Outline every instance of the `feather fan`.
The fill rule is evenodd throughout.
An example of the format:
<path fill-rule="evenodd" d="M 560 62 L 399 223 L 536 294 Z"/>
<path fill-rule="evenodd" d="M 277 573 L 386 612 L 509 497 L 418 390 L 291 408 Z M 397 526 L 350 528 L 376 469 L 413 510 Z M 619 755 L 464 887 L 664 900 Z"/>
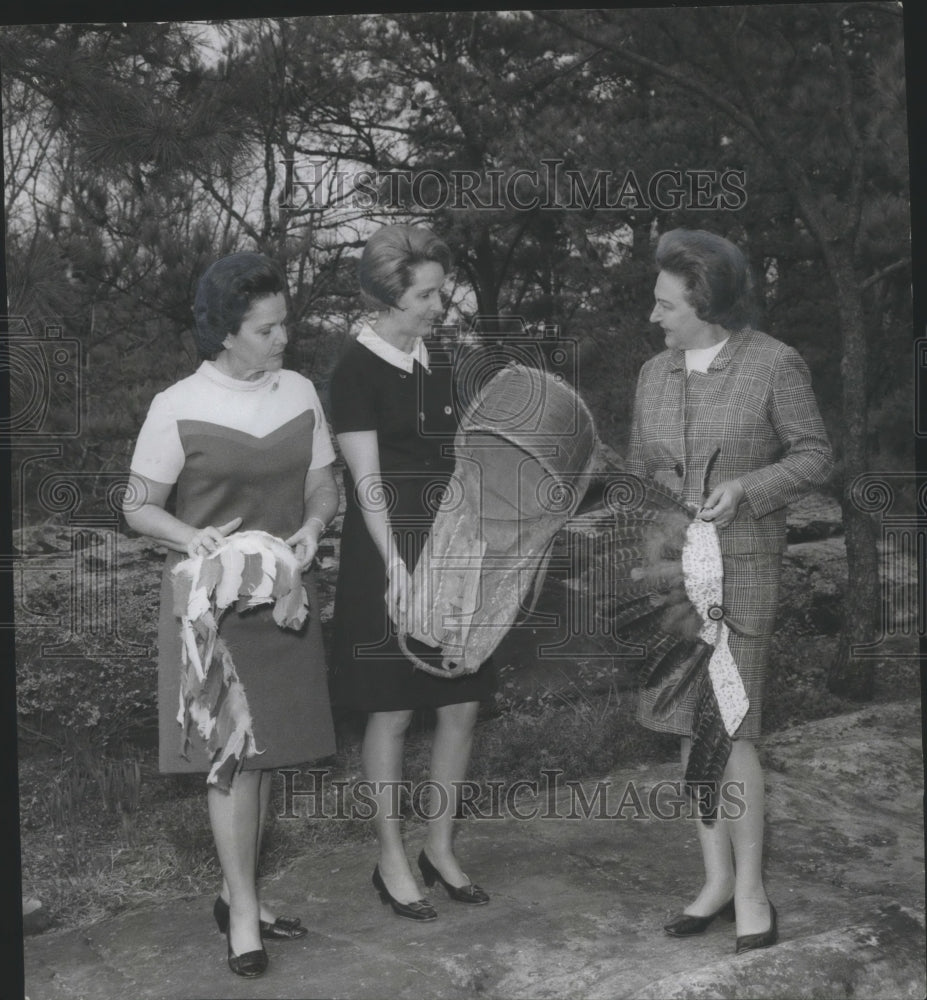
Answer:
<path fill-rule="evenodd" d="M 612 468 L 591 486 L 579 511 L 565 526 L 566 546 L 579 549 L 584 558 L 574 561 L 570 585 L 594 611 L 595 621 L 618 641 L 626 658 L 628 646 L 640 650 L 634 661 L 641 688 L 656 692 L 652 710 L 658 718 L 668 719 L 683 698 L 696 691 L 691 750 L 685 776 L 688 791 L 695 796 L 702 819 L 710 824 L 717 814 L 717 789 L 732 746 L 708 668 L 715 651 L 715 629 L 690 598 L 691 584 L 683 570 L 683 550 L 688 550 L 689 562 L 707 562 L 710 575 L 720 580 L 723 574 L 713 528 L 700 521 L 693 530 L 694 513 L 666 488 Z"/>

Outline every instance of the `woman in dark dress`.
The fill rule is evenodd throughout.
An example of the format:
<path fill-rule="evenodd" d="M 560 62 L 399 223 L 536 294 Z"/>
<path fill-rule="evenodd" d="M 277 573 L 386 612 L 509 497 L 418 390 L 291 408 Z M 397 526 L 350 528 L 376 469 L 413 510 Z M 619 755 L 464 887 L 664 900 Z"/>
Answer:
<path fill-rule="evenodd" d="M 257 898 L 256 875 L 261 836 L 269 803 L 273 768 L 296 765 L 334 752 L 334 739 L 313 581 L 307 571 L 315 555 L 319 536 L 338 509 L 338 492 L 331 469 L 334 453 L 321 406 L 312 383 L 295 372 L 282 370 L 287 311 L 285 279 L 280 269 L 264 255 L 240 252 L 216 261 L 200 280 L 195 301 L 195 339 L 203 361 L 195 373 L 159 393 L 151 405 L 135 449 L 125 513 L 129 526 L 169 548 L 162 580 L 159 637 L 159 705 L 160 771 L 209 773 L 211 758 L 195 730 L 191 752 L 182 756 L 182 728 L 178 723 L 181 659 L 180 623 L 173 610 L 171 571 L 184 557 L 212 553 L 234 530 L 262 529 L 285 540 L 295 551 L 309 596 L 310 619 L 299 633 L 276 626 L 269 605 L 240 615 L 231 609 L 220 621 L 220 636 L 231 651 L 253 721 L 254 744 L 262 753 L 245 759 L 227 790 L 211 784 L 207 792 L 210 821 L 223 874 L 223 887 L 213 909 L 219 929 L 228 936 L 228 964 L 239 976 L 259 976 L 268 965 L 261 938 L 295 938 L 307 933 L 298 919 L 277 917 Z M 173 491 L 177 491 L 173 515 L 165 508 Z"/>
<path fill-rule="evenodd" d="M 434 919 L 436 912 L 419 891 L 405 853 L 393 798 L 402 774 L 403 741 L 415 709 L 435 709 L 436 718 L 430 776 L 434 784 L 427 839 L 417 861 L 427 886 L 439 880 L 453 899 L 470 903 L 485 903 L 489 897 L 464 874 L 453 851 L 452 839 L 458 784 L 465 777 L 479 701 L 492 693 L 496 679 L 490 663 L 469 676 L 448 680 L 417 670 L 399 650 L 396 633 L 405 615 L 411 575 L 454 465 L 452 446 L 456 428 L 451 367 L 438 348 L 426 348 L 424 340 L 445 311 L 440 292 L 451 263 L 449 248 L 424 227 L 395 225 L 382 228 L 366 244 L 359 266 L 360 289 L 377 317 L 362 328 L 337 365 L 330 383 L 333 428 L 346 463 L 345 482 L 347 498 L 335 608 L 333 704 L 369 712 L 362 749 L 364 777 L 379 786 L 374 819 L 381 854 L 372 879 L 384 902 L 390 902 L 396 913 L 415 919 Z M 427 659 L 426 646 L 415 651 Z"/>
<path fill-rule="evenodd" d="M 743 687 L 732 749 L 721 781 L 741 783 L 744 814 L 697 825 L 706 876 L 700 893 L 663 929 L 675 937 L 702 933 L 716 916 L 736 917 L 737 952 L 769 946 L 777 941 L 777 917 L 763 884 L 764 780 L 754 742 L 760 735 L 764 680 L 777 608 L 782 550 L 786 542 L 786 506 L 826 480 L 832 468 L 831 450 L 804 361 L 793 348 L 750 327 L 751 283 L 746 258 L 734 244 L 710 232 L 678 229 L 662 234 L 656 249 L 655 305 L 649 320 L 662 326 L 667 349 L 644 364 L 638 380 L 627 469 L 673 490 L 698 509 L 697 517 L 716 526 L 723 566 L 723 616 L 730 624 L 729 648 Z M 681 735 L 684 768 L 691 748 L 695 702 L 694 687 L 668 719 L 654 714 L 655 691 L 642 691 L 639 718 L 646 727 Z"/>

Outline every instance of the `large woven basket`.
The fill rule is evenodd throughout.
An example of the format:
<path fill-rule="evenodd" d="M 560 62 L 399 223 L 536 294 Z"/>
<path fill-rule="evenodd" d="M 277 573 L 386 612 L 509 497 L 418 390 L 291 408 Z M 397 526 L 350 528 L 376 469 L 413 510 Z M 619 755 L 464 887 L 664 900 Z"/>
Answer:
<path fill-rule="evenodd" d="M 564 380 L 537 369 L 513 365 L 502 370 L 487 384 L 465 413 L 455 443 L 456 469 L 412 578 L 408 632 L 416 639 L 443 651 L 442 667 L 434 667 L 407 653 L 417 667 L 450 678 L 479 668 L 528 604 L 545 569 L 553 536 L 580 505 L 596 456 L 596 434 L 593 418 L 583 401 Z"/>

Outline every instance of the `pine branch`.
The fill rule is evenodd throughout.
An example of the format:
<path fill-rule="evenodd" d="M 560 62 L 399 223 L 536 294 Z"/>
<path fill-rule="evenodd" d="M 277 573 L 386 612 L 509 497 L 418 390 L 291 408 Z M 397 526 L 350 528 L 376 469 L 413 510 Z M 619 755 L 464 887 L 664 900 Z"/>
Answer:
<path fill-rule="evenodd" d="M 665 77 L 687 91 L 693 91 L 727 115 L 744 129 L 763 146 L 767 141 L 751 117 L 743 112 L 734 104 L 697 80 L 686 74 L 666 66 L 650 58 L 582 31 L 565 22 L 545 11 L 535 11 L 536 15 L 578 39 L 594 46 L 601 50 L 607 51 L 632 64 L 648 69 Z"/>
<path fill-rule="evenodd" d="M 883 268 L 871 275 L 861 283 L 860 288 L 862 292 L 878 282 L 886 276 L 910 265 L 910 258 L 902 258 Z"/>

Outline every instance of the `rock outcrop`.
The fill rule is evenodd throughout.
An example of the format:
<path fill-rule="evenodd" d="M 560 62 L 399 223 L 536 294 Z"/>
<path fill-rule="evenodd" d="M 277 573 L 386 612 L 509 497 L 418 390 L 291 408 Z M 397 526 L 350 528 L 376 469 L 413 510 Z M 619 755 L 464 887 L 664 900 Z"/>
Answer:
<path fill-rule="evenodd" d="M 598 782 L 571 783 L 567 774 L 549 794 L 505 796 L 497 816 L 462 822 L 457 849 L 467 871 L 493 895 L 485 908 L 454 904 L 439 889 L 432 894 L 440 919 L 427 925 L 400 919 L 380 905 L 369 883 L 376 852 L 372 842 L 308 854 L 262 890 L 265 898 L 283 912 L 300 914 L 311 933 L 299 942 L 269 942 L 271 970 L 258 981 L 237 980 L 226 967 L 224 945 L 211 920 L 211 898 L 178 900 L 137 910 L 76 931 L 50 933 L 26 940 L 27 994 L 34 1000 L 144 1000 L 204 997 L 472 998 L 688 998 L 919 998 L 925 995 L 923 784 L 920 705 L 912 701 L 884 704 L 777 733 L 762 745 L 768 788 L 767 886 L 779 912 L 780 942 L 776 947 L 735 956 L 733 925 L 717 922 L 696 939 L 670 939 L 660 931 L 664 919 L 694 895 L 701 879 L 694 820 L 661 808 L 655 791 L 671 789 L 680 776 L 675 764 L 621 769 Z M 424 829 L 417 824 L 406 832 L 410 858 L 419 850 Z M 499 775 L 510 791 L 517 780 L 540 781 L 537 775 Z"/>

